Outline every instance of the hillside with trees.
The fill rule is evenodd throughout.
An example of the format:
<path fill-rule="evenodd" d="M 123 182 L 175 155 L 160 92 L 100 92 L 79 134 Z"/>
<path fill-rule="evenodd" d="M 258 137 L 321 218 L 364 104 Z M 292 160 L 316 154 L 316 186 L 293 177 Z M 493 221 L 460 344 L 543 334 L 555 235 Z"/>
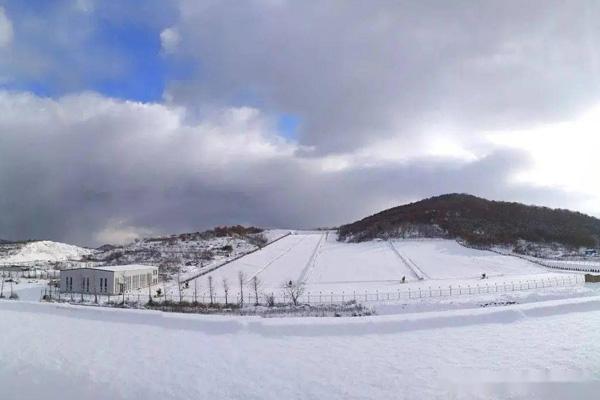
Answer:
<path fill-rule="evenodd" d="M 537 243 L 556 243 L 571 247 L 598 247 L 600 240 L 600 219 L 568 210 L 526 205 L 513 202 L 492 201 L 466 194 L 446 194 L 386 210 L 339 228 L 339 240 L 354 242 L 368 241 L 376 238 L 409 237 L 433 237 L 460 238 L 473 245 L 514 244 L 521 240 Z"/>

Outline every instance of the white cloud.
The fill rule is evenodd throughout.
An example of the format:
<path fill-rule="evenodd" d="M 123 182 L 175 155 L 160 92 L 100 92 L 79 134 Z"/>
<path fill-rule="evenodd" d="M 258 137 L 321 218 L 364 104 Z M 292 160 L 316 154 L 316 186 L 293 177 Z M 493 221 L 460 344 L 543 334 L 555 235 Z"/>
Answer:
<path fill-rule="evenodd" d="M 0 48 L 4 47 L 8 47 L 12 43 L 14 34 L 13 31 L 13 26 L 11 21 L 6 14 L 4 8 L 0 5 Z"/>
<path fill-rule="evenodd" d="M 429 154 L 427 143 L 418 144 L 422 150 L 408 157 L 393 157 L 394 149 L 381 153 L 374 147 L 358 152 L 322 156 L 306 154 L 306 150 L 276 134 L 276 122 L 255 108 L 231 107 L 211 114 L 198 123 L 187 122 L 185 109 L 167 105 L 116 100 L 92 93 L 84 93 L 53 99 L 22 93 L 0 92 L 0 208 L 11 212 L 0 214 L 0 238 L 47 238 L 86 244 L 119 243 L 147 235 L 199 230 L 219 224 L 249 223 L 257 225 L 311 227 L 344 223 L 401 202 L 446 192 L 470 192 L 495 198 L 577 207 L 550 190 L 539 194 L 535 189 L 506 185 L 506 177 L 527 167 L 527 157 L 518 151 L 495 153 L 490 150 L 488 156 L 471 159 L 458 148 L 450 156 Z M 402 142 L 397 141 L 395 150 L 402 151 Z"/>
<path fill-rule="evenodd" d="M 174 28 L 165 28 L 160 34 L 161 45 L 163 52 L 168 53 L 172 53 L 176 51 L 181 39 L 178 31 Z"/>
<path fill-rule="evenodd" d="M 578 117 L 560 122 L 540 125 L 531 129 L 489 133 L 488 137 L 494 144 L 522 150 L 528 152 L 532 159 L 532 165 L 528 168 L 518 171 L 514 177 L 515 182 L 524 184 L 559 188 L 572 193 L 576 197 L 586 199 L 586 211 L 600 215 L 600 180 L 597 175 L 600 170 L 600 158 L 598 154 L 600 147 L 600 105 L 589 110 Z"/>
<path fill-rule="evenodd" d="M 95 8 L 94 0 L 76 0 L 75 4 L 75 8 L 80 11 L 86 14 L 89 14 L 93 12 Z"/>
<path fill-rule="evenodd" d="M 118 220 L 112 219 L 95 235 L 95 243 L 112 244 L 121 245 L 129 243 L 141 238 L 150 237 L 158 233 L 153 230 L 148 228 L 132 226 L 128 225 L 125 220 Z"/>

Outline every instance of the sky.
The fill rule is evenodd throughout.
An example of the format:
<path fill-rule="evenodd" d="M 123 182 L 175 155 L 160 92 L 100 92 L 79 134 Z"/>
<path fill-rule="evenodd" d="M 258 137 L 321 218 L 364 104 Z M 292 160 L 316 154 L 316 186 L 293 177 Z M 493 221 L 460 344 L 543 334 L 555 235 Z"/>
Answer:
<path fill-rule="evenodd" d="M 488 198 L 576 210 L 600 217 L 600 43 L 600 3 L 596 1 L 421 1 L 151 0 L 0 0 L 0 239 L 49 239 L 89 246 L 127 242 L 140 237 L 203 230 L 221 224 L 239 224 L 286 228 L 336 227 L 390 207 L 445 193 L 469 193 Z"/>

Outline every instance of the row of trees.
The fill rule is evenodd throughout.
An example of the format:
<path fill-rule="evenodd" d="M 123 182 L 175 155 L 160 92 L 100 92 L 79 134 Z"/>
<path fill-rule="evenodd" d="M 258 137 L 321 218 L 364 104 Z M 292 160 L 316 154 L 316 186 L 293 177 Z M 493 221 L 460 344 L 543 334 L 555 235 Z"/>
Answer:
<path fill-rule="evenodd" d="M 248 283 L 246 275 L 243 271 L 239 271 L 237 276 L 236 285 L 238 290 L 239 296 L 233 303 L 230 301 L 231 283 L 227 278 L 222 278 L 221 282 L 215 282 L 212 276 L 207 276 L 207 281 L 209 300 L 209 304 L 212 306 L 218 303 L 217 298 L 217 287 L 220 286 L 222 290 L 225 306 L 236 304 L 240 307 L 245 306 L 245 299 L 250 297 L 245 296 L 246 290 L 250 290 L 254 301 L 254 306 L 261 305 L 261 298 L 264 298 L 264 303 L 269 306 L 275 306 L 275 299 L 273 293 L 263 293 L 262 289 L 263 283 L 257 276 L 253 276 Z M 305 290 L 305 286 L 303 282 L 294 281 L 290 280 L 281 284 L 281 288 L 286 296 L 293 305 L 298 305 L 299 301 Z M 182 302 L 184 298 L 184 289 L 189 288 L 189 283 L 182 283 L 178 276 L 179 301 Z M 197 281 L 195 278 L 193 290 L 194 294 L 194 299 L 197 299 L 198 293 Z"/>
<path fill-rule="evenodd" d="M 14 278 L 12 277 L 12 273 L 8 272 L 8 280 L 6 275 L 6 271 L 2 271 L 2 274 L 0 286 L 0 299 L 5 298 L 5 283 L 8 282 L 10 286 L 10 291 L 9 298 L 12 299 L 18 299 L 18 295 L 13 289 Z"/>

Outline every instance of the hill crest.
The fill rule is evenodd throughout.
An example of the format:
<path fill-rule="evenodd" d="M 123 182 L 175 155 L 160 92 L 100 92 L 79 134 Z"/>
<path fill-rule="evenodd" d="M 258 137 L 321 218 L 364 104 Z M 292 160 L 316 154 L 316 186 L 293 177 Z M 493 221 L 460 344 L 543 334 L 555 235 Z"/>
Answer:
<path fill-rule="evenodd" d="M 359 242 L 377 238 L 406 237 L 436 237 L 459 238 L 476 245 L 513 244 L 521 240 L 537 243 L 557 243 L 572 247 L 597 247 L 600 241 L 600 219 L 577 212 L 561 209 L 553 209 L 546 207 L 527 205 L 521 203 L 489 200 L 464 193 L 454 193 L 434 197 L 388 209 L 352 223 L 339 227 L 339 239 L 344 241 Z"/>

